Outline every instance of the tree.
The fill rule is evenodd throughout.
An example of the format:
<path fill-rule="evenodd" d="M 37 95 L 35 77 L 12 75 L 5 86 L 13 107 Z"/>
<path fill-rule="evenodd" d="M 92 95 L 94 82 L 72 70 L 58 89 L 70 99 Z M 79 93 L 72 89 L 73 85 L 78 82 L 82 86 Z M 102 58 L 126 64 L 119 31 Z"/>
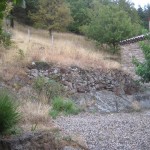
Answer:
<path fill-rule="evenodd" d="M 73 17 L 73 21 L 68 27 L 69 31 L 76 33 L 79 33 L 77 34 L 81 33 L 80 31 L 80 27 L 88 23 L 89 23 L 88 10 L 88 9 L 92 7 L 93 1 L 94 0 L 66 0 L 66 2 L 68 2 L 70 6 L 71 12 L 71 16 Z"/>
<path fill-rule="evenodd" d="M 4 14 L 4 12 L 6 8 L 6 0 L 1 0 L 0 3 L 0 35 L 2 31 L 2 22 Z"/>
<path fill-rule="evenodd" d="M 33 25 L 33 22 L 29 15 L 31 13 L 35 13 L 38 9 L 37 5 L 38 1 L 39 0 L 26 0 L 26 7 L 25 9 L 17 5 L 14 7 L 13 11 L 13 15 L 15 19 L 16 20 L 21 23 L 29 25 Z"/>
<path fill-rule="evenodd" d="M 52 1 L 46 0 L 39 0 L 38 7 L 38 8 L 37 12 L 33 13 L 32 12 L 30 16 L 34 22 L 35 26 L 40 28 L 47 29 L 49 30 L 50 36 L 53 30 L 58 30 L 56 31 L 64 30 L 68 25 L 71 21 L 72 19 L 70 14 L 70 10 L 67 4 L 62 0 L 50 0 Z"/>
<path fill-rule="evenodd" d="M 22 5 L 20 6 L 25 7 L 25 0 L 11 0 L 9 1 L 5 0 L 1 0 L 0 3 L 0 43 L 3 42 L 7 37 L 7 35 L 6 34 L 2 34 L 4 33 L 2 29 L 2 24 L 4 16 L 5 13 L 4 13 L 7 7 L 7 4 L 10 3 L 17 5 Z M 6 35 L 6 38 L 5 37 Z"/>
<path fill-rule="evenodd" d="M 142 6 L 139 6 L 138 11 L 139 16 L 142 22 L 142 26 L 143 25 L 145 29 L 149 30 L 149 25 L 150 11 L 150 5 L 149 4 L 147 5 L 143 8 L 140 7 Z"/>
<path fill-rule="evenodd" d="M 137 29 L 133 28 L 135 29 L 134 31 L 138 36 L 138 34 L 142 34 L 142 30 L 141 27 L 142 21 L 141 21 L 139 16 L 138 13 L 138 12 L 134 6 L 134 2 L 133 4 L 130 0 L 115 0 L 115 4 L 117 4 L 121 10 L 125 11 L 127 14 L 131 19 L 132 24 L 134 24 L 134 25 L 136 28 Z"/>
<path fill-rule="evenodd" d="M 25 5 L 25 0 L 9 0 L 11 1 L 7 0 L 9 1 L 5 0 L 1 0 L 0 3 L 0 31 L 2 28 L 2 24 L 1 23 L 3 19 L 4 15 L 4 12 L 6 8 L 7 4 L 7 2 L 11 2 L 16 5 L 21 5 L 19 6 L 25 7 L 26 3 Z"/>
<path fill-rule="evenodd" d="M 90 38 L 95 40 L 102 44 L 108 44 L 108 45 L 113 48 L 111 49 L 114 53 L 116 51 L 118 46 L 118 42 L 125 39 L 130 37 L 136 34 L 136 26 L 132 24 L 131 19 L 126 12 L 122 10 L 116 5 L 105 5 L 99 4 L 97 3 L 93 10 L 90 11 L 89 16 L 91 21 L 89 24 L 82 27 L 83 32 Z"/>

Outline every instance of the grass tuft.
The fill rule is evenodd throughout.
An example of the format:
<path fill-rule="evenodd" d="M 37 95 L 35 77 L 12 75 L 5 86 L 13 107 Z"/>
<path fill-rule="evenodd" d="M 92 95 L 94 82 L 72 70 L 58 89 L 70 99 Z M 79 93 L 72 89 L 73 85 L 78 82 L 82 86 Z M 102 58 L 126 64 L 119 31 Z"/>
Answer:
<path fill-rule="evenodd" d="M 79 112 L 80 111 L 78 107 L 70 100 L 64 100 L 64 99 L 60 97 L 57 97 L 53 99 L 52 104 L 52 108 L 49 113 L 52 117 L 53 119 L 57 119 L 55 118 L 61 113 L 65 114 L 66 115 L 71 115 L 69 114 L 77 115 Z"/>

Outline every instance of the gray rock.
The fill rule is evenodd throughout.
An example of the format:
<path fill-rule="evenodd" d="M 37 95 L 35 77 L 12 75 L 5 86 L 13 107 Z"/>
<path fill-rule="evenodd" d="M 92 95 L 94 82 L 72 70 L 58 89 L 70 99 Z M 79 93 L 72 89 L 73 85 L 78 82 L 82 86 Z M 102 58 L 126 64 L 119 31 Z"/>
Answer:
<path fill-rule="evenodd" d="M 52 72 L 55 74 L 59 73 L 58 72 L 58 70 L 56 69 Z"/>
<path fill-rule="evenodd" d="M 39 73 L 40 72 L 36 69 L 31 69 L 31 73 L 30 74 L 34 77 L 38 77 Z"/>

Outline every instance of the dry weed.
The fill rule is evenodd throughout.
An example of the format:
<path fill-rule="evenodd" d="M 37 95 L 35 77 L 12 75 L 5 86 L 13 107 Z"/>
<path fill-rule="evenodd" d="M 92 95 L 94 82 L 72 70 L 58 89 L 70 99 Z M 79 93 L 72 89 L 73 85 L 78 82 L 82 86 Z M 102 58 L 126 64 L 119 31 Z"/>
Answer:
<path fill-rule="evenodd" d="M 137 101 L 133 101 L 132 104 L 132 109 L 137 112 L 141 110 L 141 107 L 139 102 Z"/>
<path fill-rule="evenodd" d="M 98 50 L 95 46 L 94 42 L 86 40 L 83 36 L 81 36 L 69 33 L 53 33 L 54 41 L 52 42 L 49 36 L 47 31 L 32 29 L 34 28 L 30 28 L 30 30 L 31 36 L 29 40 L 28 32 L 28 28 L 27 27 L 23 28 L 22 26 L 18 25 L 17 26 L 17 30 L 16 28 L 13 32 L 14 36 L 14 41 L 16 41 L 18 47 L 23 50 L 26 55 L 26 58 L 27 62 L 36 61 L 43 61 L 52 62 L 64 65 L 76 65 L 80 67 L 87 67 L 104 68 L 102 67 L 111 68 L 119 68 L 120 64 L 116 61 L 105 58 L 113 57 L 111 55 L 103 51 Z M 114 58 L 117 56 L 113 56 Z"/>
<path fill-rule="evenodd" d="M 34 124 L 47 125 L 50 123 L 50 118 L 48 114 L 50 113 L 48 113 L 49 111 L 49 107 L 51 106 L 47 105 L 41 103 L 26 101 L 28 102 L 26 102 L 22 105 L 20 107 L 21 112 L 23 115 L 22 119 L 22 123 L 25 125 L 26 124 L 30 124 L 30 125 Z"/>

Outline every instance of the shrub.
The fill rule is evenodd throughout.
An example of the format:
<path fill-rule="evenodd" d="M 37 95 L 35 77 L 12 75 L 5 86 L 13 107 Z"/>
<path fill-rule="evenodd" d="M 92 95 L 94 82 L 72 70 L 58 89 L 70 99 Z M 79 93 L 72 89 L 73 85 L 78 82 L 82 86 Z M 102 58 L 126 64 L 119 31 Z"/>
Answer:
<path fill-rule="evenodd" d="M 55 98 L 53 97 L 62 96 L 64 93 L 64 87 L 59 83 L 53 80 L 50 80 L 49 78 L 49 80 L 44 77 L 37 77 L 34 82 L 34 85 L 33 86 L 35 90 L 39 93 L 44 92 L 49 100 Z"/>
<path fill-rule="evenodd" d="M 59 112 L 55 110 L 51 110 L 49 113 L 52 118 L 55 119 L 56 119 L 56 118 L 59 114 Z"/>
<path fill-rule="evenodd" d="M 25 55 L 23 50 L 22 49 L 18 49 L 18 52 L 17 52 L 19 56 L 19 59 L 22 60 L 25 58 Z"/>
<path fill-rule="evenodd" d="M 64 107 L 64 100 L 62 98 L 58 97 L 57 97 L 53 99 L 52 104 L 53 109 L 60 112 L 63 111 Z"/>
<path fill-rule="evenodd" d="M 52 102 L 52 109 L 50 111 L 50 115 L 53 116 L 51 117 L 55 119 L 59 114 L 60 113 L 64 113 L 65 115 L 74 114 L 74 115 L 78 114 L 80 110 L 77 107 L 71 100 L 64 100 L 63 98 L 59 97 L 55 97 Z"/>
<path fill-rule="evenodd" d="M 41 93 L 44 88 L 46 81 L 44 77 L 37 77 L 34 81 L 34 82 L 33 86 L 35 90 L 39 93 Z"/>
<path fill-rule="evenodd" d="M 54 99 L 54 97 L 61 96 L 65 95 L 64 94 L 64 89 L 63 85 L 58 82 L 57 82 L 53 80 L 48 80 L 46 83 L 44 88 L 46 92 L 47 97 L 50 99 Z"/>
<path fill-rule="evenodd" d="M 2 90 L 0 92 L 0 134 L 3 134 L 7 132 L 13 128 L 18 122 L 20 119 L 20 115 L 17 108 L 18 108 L 18 107 L 11 96 L 6 92 L 6 91 Z"/>
<path fill-rule="evenodd" d="M 74 103 L 70 100 L 68 100 L 64 102 L 64 110 L 65 114 L 75 114 L 73 115 L 78 114 L 79 109 L 77 108 L 76 107 Z"/>
<path fill-rule="evenodd" d="M 1 34 L 0 35 L 0 43 L 2 43 L 5 47 L 9 47 L 11 44 L 11 34 L 9 32 L 2 30 Z"/>

